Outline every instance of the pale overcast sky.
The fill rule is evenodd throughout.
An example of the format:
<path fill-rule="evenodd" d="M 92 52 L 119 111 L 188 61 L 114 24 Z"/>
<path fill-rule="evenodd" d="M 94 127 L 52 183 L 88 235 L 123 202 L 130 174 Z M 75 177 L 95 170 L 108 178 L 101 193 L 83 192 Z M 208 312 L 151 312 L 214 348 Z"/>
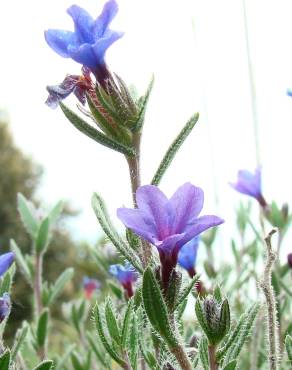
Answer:
<path fill-rule="evenodd" d="M 124 31 L 126 35 L 110 48 L 107 57 L 108 66 L 129 83 L 136 85 L 142 94 L 153 72 L 156 79 L 146 119 L 142 147 L 143 183 L 149 182 L 165 150 L 186 121 L 194 112 L 199 111 L 201 118 L 161 183 L 161 187 L 170 195 L 182 183 L 189 181 L 204 188 L 206 201 L 204 212 L 217 214 L 227 221 L 221 230 L 228 241 L 234 223 L 233 209 L 244 197 L 234 192 L 227 183 L 235 179 L 238 168 L 253 169 L 256 165 L 242 4 L 242 0 L 176 0 L 118 0 L 121 10 L 112 24 L 113 29 Z M 0 7 L 1 78 L 0 89 L 0 106 L 8 110 L 15 139 L 22 148 L 44 166 L 45 174 L 39 194 L 49 204 L 61 199 L 67 199 L 83 212 L 73 227 L 76 237 L 94 240 L 100 231 L 89 203 L 92 191 L 99 191 L 107 202 L 111 213 L 115 216 L 115 209 L 123 204 L 131 205 L 127 167 L 122 156 L 98 145 L 75 130 L 66 120 L 59 109 L 51 110 L 44 103 L 47 95 L 45 87 L 62 81 L 66 73 L 79 73 L 80 66 L 73 61 L 59 57 L 45 43 L 43 31 L 48 28 L 72 29 L 72 21 L 65 11 L 73 2 L 66 0 L 27 0 L 23 1 L 2 1 Z M 291 153 L 292 98 L 286 96 L 286 87 L 292 87 L 292 36 L 291 27 L 292 5 L 291 0 L 247 1 L 251 54 L 254 68 L 260 133 L 261 160 L 263 168 L 264 193 L 268 200 L 275 199 L 280 202 L 292 200 Z M 90 11 L 93 16 L 98 15 L 105 2 L 97 0 L 81 0 L 77 3 Z M 215 204 L 214 183 L 219 196 L 219 204 Z M 72 98 L 68 103 L 75 104 Z"/>

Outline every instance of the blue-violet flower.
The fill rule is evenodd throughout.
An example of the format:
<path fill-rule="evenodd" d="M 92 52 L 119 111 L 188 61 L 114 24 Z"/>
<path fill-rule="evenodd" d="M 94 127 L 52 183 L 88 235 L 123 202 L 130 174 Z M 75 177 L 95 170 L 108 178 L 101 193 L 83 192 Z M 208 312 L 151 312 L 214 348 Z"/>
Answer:
<path fill-rule="evenodd" d="M 253 174 L 252 173 L 246 170 L 242 170 L 238 171 L 237 182 L 235 183 L 230 183 L 231 186 L 240 193 L 248 195 L 258 200 L 259 204 L 264 208 L 268 205 L 262 194 L 261 179 L 261 171 L 258 167 Z"/>
<path fill-rule="evenodd" d="M 7 271 L 13 262 L 14 260 L 14 253 L 12 252 L 7 252 L 7 253 L 0 255 L 0 277 Z"/>
<path fill-rule="evenodd" d="M 101 283 L 97 280 L 86 276 L 83 279 L 83 286 L 86 298 L 90 300 L 92 296 L 95 291 L 101 287 Z"/>
<path fill-rule="evenodd" d="M 1 298 L 0 296 L 0 323 L 9 315 L 11 307 L 11 303 L 9 294 L 7 292 L 3 294 Z"/>
<path fill-rule="evenodd" d="M 125 265 L 124 265 L 119 264 L 111 265 L 109 269 L 110 274 L 114 276 L 120 283 L 123 286 L 127 293 L 128 297 L 129 298 L 133 296 L 133 288 L 132 284 L 137 280 L 138 276 L 138 274 L 131 264 L 130 265 L 127 261 Z"/>
<path fill-rule="evenodd" d="M 179 188 L 169 200 L 155 185 L 147 185 L 139 187 L 136 193 L 137 209 L 119 208 L 116 214 L 125 225 L 142 238 L 156 246 L 160 255 L 162 280 L 165 287 L 167 286 L 172 269 L 176 267 L 179 249 L 196 236 L 208 229 L 224 222 L 220 217 L 210 215 L 198 217 L 203 207 L 204 199 L 204 194 L 202 189 L 187 182 Z"/>
<path fill-rule="evenodd" d="M 197 253 L 199 244 L 199 237 L 195 237 L 183 246 L 180 250 L 178 256 L 178 264 L 186 270 L 190 276 L 191 277 L 195 276 L 196 272 L 195 267 L 197 257 Z"/>
<path fill-rule="evenodd" d="M 86 10 L 76 5 L 72 5 L 67 11 L 72 18 L 74 23 L 74 32 L 64 30 L 52 29 L 45 31 L 45 38 L 49 46 L 62 57 L 69 58 L 89 68 L 94 73 L 98 80 L 103 80 L 108 74 L 104 59 L 106 51 L 112 43 L 122 37 L 123 33 L 110 30 L 109 25 L 117 13 L 118 7 L 115 0 L 109 0 L 104 6 L 101 14 L 94 20 Z"/>

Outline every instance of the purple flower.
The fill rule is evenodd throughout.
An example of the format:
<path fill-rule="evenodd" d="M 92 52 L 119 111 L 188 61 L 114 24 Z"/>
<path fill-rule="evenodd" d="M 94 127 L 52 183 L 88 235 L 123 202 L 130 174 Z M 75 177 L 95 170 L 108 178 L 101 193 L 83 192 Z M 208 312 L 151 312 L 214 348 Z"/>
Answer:
<path fill-rule="evenodd" d="M 192 277 L 196 274 L 195 267 L 196 261 L 199 242 L 199 237 L 195 237 L 183 246 L 180 250 L 178 256 L 178 264 L 182 267 L 187 270 L 190 276 L 191 277 Z"/>
<path fill-rule="evenodd" d="M 95 291 L 101 287 L 101 283 L 97 280 L 86 276 L 83 279 L 83 286 L 85 293 L 85 295 L 87 299 L 91 299 L 92 296 L 94 292 Z"/>
<path fill-rule="evenodd" d="M 109 269 L 110 274 L 114 276 L 121 284 L 127 292 L 129 299 L 132 295 L 133 297 L 133 292 L 132 283 L 136 281 L 138 277 L 138 274 L 131 264 L 128 263 L 128 262 L 124 265 L 119 264 L 111 265 Z"/>
<path fill-rule="evenodd" d="M 287 256 L 288 265 L 289 265 L 291 269 L 292 267 L 292 253 L 289 253 Z"/>
<path fill-rule="evenodd" d="M 72 18 L 74 23 L 74 32 L 62 30 L 50 29 L 45 32 L 45 38 L 49 46 L 57 53 L 63 57 L 72 59 L 78 63 L 88 67 L 97 77 L 101 77 L 107 72 L 104 59 L 106 51 L 112 43 L 122 37 L 123 33 L 110 30 L 109 25 L 112 20 L 115 16 L 118 10 L 117 4 L 115 0 L 109 0 L 104 6 L 101 14 L 94 20 L 88 12 L 82 8 L 76 5 L 72 5 L 67 11 Z"/>
<path fill-rule="evenodd" d="M 46 104 L 50 107 L 54 109 L 58 106 L 59 102 L 67 97 L 72 93 L 77 97 L 80 103 L 84 105 L 86 101 L 86 93 L 89 93 L 95 89 L 94 85 L 90 77 L 90 70 L 84 66 L 82 69 L 82 75 L 67 75 L 63 81 L 58 85 L 51 86 L 47 86 L 47 91 L 49 92 L 49 96 L 46 101 Z"/>
<path fill-rule="evenodd" d="M 231 186 L 240 193 L 248 195 L 257 199 L 260 204 L 263 208 L 264 207 L 268 206 L 262 194 L 261 183 L 261 171 L 258 167 L 253 174 L 252 173 L 246 170 L 242 170 L 238 171 L 237 182 L 235 183 L 230 183 Z"/>
<path fill-rule="evenodd" d="M 13 252 L 10 252 L 0 255 L 0 277 L 7 271 L 13 262 L 14 260 L 14 254 Z"/>
<path fill-rule="evenodd" d="M 11 307 L 11 303 L 9 294 L 8 293 L 4 293 L 0 299 L 0 323 L 9 315 Z"/>
<path fill-rule="evenodd" d="M 136 194 L 137 205 L 138 209 L 118 208 L 117 215 L 126 226 L 144 239 L 156 246 L 159 252 L 162 268 L 162 279 L 166 285 L 172 269 L 176 266 L 177 262 L 178 253 L 182 246 L 204 231 L 225 222 L 217 216 L 204 216 L 198 217 L 203 207 L 204 199 L 204 195 L 203 190 L 187 182 L 179 188 L 169 200 L 156 186 L 148 185 L 139 187 Z"/>

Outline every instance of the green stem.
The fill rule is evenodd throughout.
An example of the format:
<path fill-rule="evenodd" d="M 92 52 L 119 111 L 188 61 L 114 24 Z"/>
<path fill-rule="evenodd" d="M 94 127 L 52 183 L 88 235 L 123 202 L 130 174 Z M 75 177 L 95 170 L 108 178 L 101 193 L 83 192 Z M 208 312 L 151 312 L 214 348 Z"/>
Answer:
<path fill-rule="evenodd" d="M 136 198 L 136 193 L 137 189 L 141 186 L 140 165 L 140 146 L 141 134 L 136 132 L 133 137 L 133 144 L 136 153 L 135 156 L 128 156 L 126 157 L 128 164 L 131 183 L 131 187 L 133 202 L 135 208 L 137 207 Z M 151 246 L 145 241 L 141 240 L 141 249 L 143 253 L 141 259 L 144 267 L 146 267 L 149 262 L 151 258 Z"/>
<path fill-rule="evenodd" d="M 218 364 L 216 358 L 216 346 L 212 345 L 209 345 L 208 348 L 208 352 L 209 362 L 210 370 L 218 370 Z"/>
<path fill-rule="evenodd" d="M 42 311 L 42 299 L 41 295 L 42 295 L 41 291 L 42 283 L 42 269 L 43 259 L 41 254 L 36 254 L 35 265 L 35 281 L 34 285 L 35 297 L 35 307 L 38 318 L 39 317 Z"/>
<path fill-rule="evenodd" d="M 182 346 L 180 345 L 179 345 L 175 347 L 170 349 L 170 350 L 177 360 L 183 370 L 191 370 L 193 369 L 190 361 Z"/>

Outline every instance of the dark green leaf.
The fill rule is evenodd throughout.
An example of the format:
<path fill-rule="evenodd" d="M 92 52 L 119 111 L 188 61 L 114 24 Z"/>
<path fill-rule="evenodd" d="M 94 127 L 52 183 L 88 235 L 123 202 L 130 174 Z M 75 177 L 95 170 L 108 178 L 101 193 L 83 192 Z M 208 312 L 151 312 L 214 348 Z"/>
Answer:
<path fill-rule="evenodd" d="M 49 360 L 46 360 L 42 362 L 33 369 L 34 370 L 48 370 L 53 369 L 53 361 Z"/>
<path fill-rule="evenodd" d="M 32 206 L 28 200 L 20 193 L 18 193 L 17 198 L 17 204 L 19 213 L 22 221 L 25 227 L 28 232 L 33 238 L 35 237 L 38 230 L 38 223 L 34 215 L 34 211 L 32 208 Z"/>
<path fill-rule="evenodd" d="M 9 370 L 10 360 L 10 352 L 11 351 L 7 350 L 2 354 L 0 356 L 0 369 L 3 370 Z"/>
<path fill-rule="evenodd" d="M 46 218 L 42 221 L 37 234 L 36 241 L 35 245 L 37 254 L 39 254 L 43 253 L 46 249 L 48 245 L 49 241 L 49 231 L 50 223 L 49 218 Z"/>
<path fill-rule="evenodd" d="M 45 346 L 48 330 L 48 326 L 49 314 L 48 309 L 45 309 L 41 314 L 38 321 L 37 328 L 36 339 L 37 337 L 37 344 L 39 348 L 43 348 Z"/>

